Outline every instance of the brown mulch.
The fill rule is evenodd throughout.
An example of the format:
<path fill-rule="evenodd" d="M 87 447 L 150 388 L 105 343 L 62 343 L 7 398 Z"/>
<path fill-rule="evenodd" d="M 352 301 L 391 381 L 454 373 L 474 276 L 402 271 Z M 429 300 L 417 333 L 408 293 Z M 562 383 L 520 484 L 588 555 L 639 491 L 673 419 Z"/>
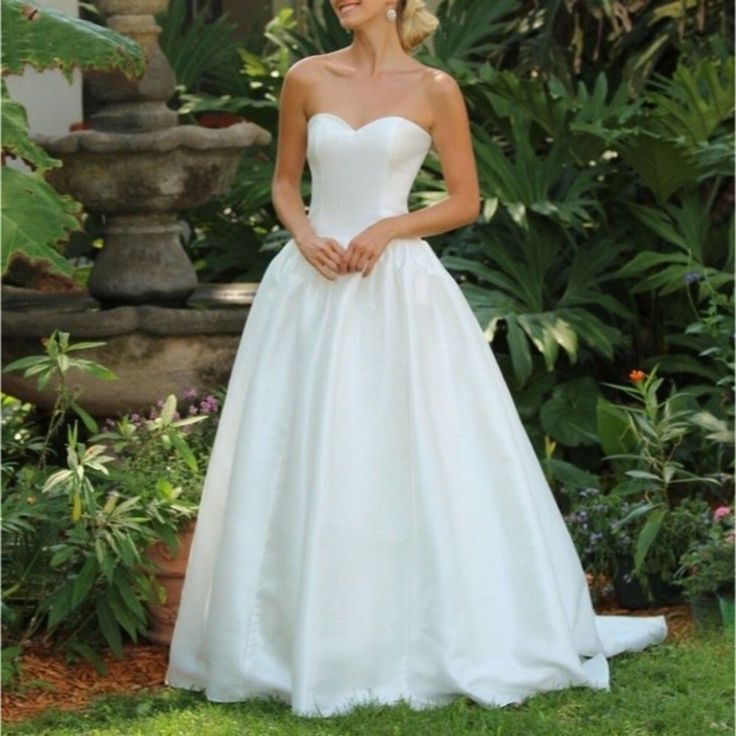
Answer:
<path fill-rule="evenodd" d="M 118 660 L 110 650 L 100 654 L 107 668 L 107 675 L 101 675 L 84 659 L 71 666 L 66 664 L 62 656 L 53 654 L 44 645 L 33 643 L 25 647 L 20 661 L 21 673 L 21 689 L 13 691 L 2 689 L 2 719 L 6 722 L 14 722 L 32 717 L 47 709 L 74 710 L 85 708 L 96 696 L 109 693 L 131 693 L 143 688 L 162 688 L 168 660 L 168 646 L 150 643 L 126 644 L 123 649 L 123 657 Z M 49 684 L 40 687 L 33 684 L 35 679 Z"/>
<path fill-rule="evenodd" d="M 41 644 L 29 644 L 21 655 L 21 690 L 2 691 L 2 719 L 7 722 L 24 720 L 50 708 L 73 710 L 84 708 L 97 696 L 106 693 L 130 693 L 143 688 L 165 688 L 163 681 L 168 661 L 168 646 L 154 644 L 131 644 L 124 646 L 124 656 L 120 661 L 109 651 L 101 655 L 108 668 L 107 675 L 99 675 L 91 665 L 83 660 L 72 666 L 67 666 L 61 657 L 53 655 Z M 618 607 L 615 598 L 599 598 L 595 606 L 596 613 L 651 616 L 665 614 L 668 626 L 668 641 L 679 641 L 693 637 L 695 633 L 689 605 L 678 605 L 632 611 Z M 48 685 L 44 688 L 35 686 L 33 680 L 45 681 Z"/>

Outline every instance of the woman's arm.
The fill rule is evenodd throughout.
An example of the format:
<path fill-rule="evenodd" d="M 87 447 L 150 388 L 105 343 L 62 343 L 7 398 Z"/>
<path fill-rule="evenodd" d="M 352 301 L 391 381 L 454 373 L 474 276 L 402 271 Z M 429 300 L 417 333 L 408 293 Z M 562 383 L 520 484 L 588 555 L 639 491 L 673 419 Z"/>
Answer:
<path fill-rule="evenodd" d="M 475 221 L 480 211 L 480 194 L 466 105 L 461 91 L 456 81 L 447 73 L 437 72 L 429 85 L 430 91 L 429 97 L 434 119 L 432 130 L 433 143 L 440 159 L 448 197 L 437 203 L 409 213 L 386 218 L 390 238 L 402 238 L 423 237 L 448 231 Z"/>
<path fill-rule="evenodd" d="M 306 122 L 304 107 L 308 86 L 309 71 L 304 64 L 297 62 L 286 73 L 280 94 L 279 107 L 277 150 L 275 166 L 271 189 L 272 201 L 278 217 L 284 226 L 295 238 L 314 234 L 305 212 L 305 204 L 301 195 L 301 181 L 305 162 L 306 140 Z"/>
<path fill-rule="evenodd" d="M 334 280 L 341 269 L 342 249 L 335 239 L 319 237 L 314 231 L 305 212 L 305 204 L 301 195 L 301 180 L 306 157 L 307 130 L 306 105 L 307 94 L 314 71 L 309 57 L 297 62 L 288 70 L 282 87 L 279 104 L 279 125 L 276 162 L 271 189 L 272 202 L 279 220 L 291 234 L 297 246 L 309 262 L 326 278 Z"/>

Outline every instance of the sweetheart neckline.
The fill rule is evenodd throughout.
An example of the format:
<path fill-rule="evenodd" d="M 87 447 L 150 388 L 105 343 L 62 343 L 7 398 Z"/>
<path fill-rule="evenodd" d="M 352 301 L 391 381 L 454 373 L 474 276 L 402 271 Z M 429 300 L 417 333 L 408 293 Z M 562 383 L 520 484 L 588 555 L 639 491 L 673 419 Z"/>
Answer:
<path fill-rule="evenodd" d="M 307 121 L 307 126 L 313 120 L 320 116 L 326 116 L 337 120 L 354 133 L 358 133 L 371 126 L 383 120 L 392 119 L 397 119 L 405 121 L 423 133 L 431 141 L 433 136 L 426 128 L 407 117 L 399 115 L 388 115 L 380 116 L 356 128 L 340 116 L 329 112 L 321 111 L 313 114 Z"/>

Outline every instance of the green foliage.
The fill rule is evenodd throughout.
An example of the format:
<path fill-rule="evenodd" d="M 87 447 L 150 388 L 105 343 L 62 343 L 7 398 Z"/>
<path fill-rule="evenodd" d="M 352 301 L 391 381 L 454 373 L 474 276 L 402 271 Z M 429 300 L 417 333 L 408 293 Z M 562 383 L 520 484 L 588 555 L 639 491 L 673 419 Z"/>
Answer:
<path fill-rule="evenodd" d="M 266 32 L 270 41 L 288 50 L 297 58 L 333 51 L 348 45 L 351 41 L 351 34 L 341 26 L 328 0 L 304 0 L 302 14 L 304 21 L 301 29 L 297 29 L 297 24 L 292 21 L 294 12 L 287 8 L 281 9 L 274 20 L 278 21 L 276 25 L 267 27 Z"/>
<path fill-rule="evenodd" d="M 0 84 L 2 92 L 2 106 L 0 110 L 2 125 L 0 131 L 2 148 L 3 152 L 20 159 L 31 165 L 41 173 L 52 168 L 61 166 L 61 161 L 50 156 L 39 146 L 28 138 L 28 126 L 27 113 L 24 106 L 10 98 L 5 80 L 0 78 Z"/>
<path fill-rule="evenodd" d="M 38 70 L 57 68 L 62 72 L 68 81 L 72 82 L 72 72 L 75 67 L 105 71 L 117 70 L 130 77 L 142 75 L 145 62 L 143 52 L 137 42 L 128 37 L 96 24 L 73 17 L 51 8 L 36 6 L 23 0 L 3 0 L 1 5 L 2 11 L 2 74 L 22 74 L 27 63 Z M 31 9 L 36 11 L 32 16 L 24 9 Z"/>
<path fill-rule="evenodd" d="M 725 59 L 701 58 L 691 65 L 679 64 L 670 78 L 660 74 L 653 75 L 650 92 L 645 95 L 645 102 L 652 106 L 648 119 L 648 131 L 667 139 L 680 139 L 690 146 L 707 144 L 723 123 L 728 123 L 734 112 L 734 58 Z"/>
<path fill-rule="evenodd" d="M 78 356 L 77 352 L 104 344 L 96 342 L 69 343 L 69 334 L 55 331 L 45 342 L 46 354 L 18 359 L 5 368 L 38 378 L 39 388 L 54 387 L 58 396 L 43 440 L 30 406 L 7 397 L 3 399 L 2 435 L 4 448 L 2 512 L 3 622 L 6 641 L 22 643 L 40 634 L 72 658 L 84 657 L 99 669 L 105 668 L 98 650 L 107 645 L 120 656 L 125 635 L 135 642 L 147 630 L 146 604 L 166 594 L 155 578 L 155 566 L 143 553 L 152 544 L 162 540 L 173 553 L 178 547 L 177 529 L 196 514 L 203 478 L 213 440 L 219 401 L 213 394 L 196 401 L 196 392 L 191 394 L 185 418 L 179 415 L 176 396 L 170 395 L 143 420 L 137 413 L 107 420 L 103 432 L 78 403 L 78 395 L 70 390 L 68 372 L 75 369 L 109 381 L 115 376 L 103 366 Z M 87 430 L 97 433 L 80 442 L 78 424 L 67 425 L 64 465 L 47 467 L 47 448 L 71 410 L 83 419 Z M 207 431 L 194 430 L 201 425 L 210 425 Z"/>
<path fill-rule="evenodd" d="M 81 205 L 67 195 L 59 195 L 40 175 L 45 171 L 62 163 L 48 155 L 29 139 L 26 112 L 22 105 L 10 99 L 4 79 L 1 86 L 2 118 L 2 154 L 21 158 L 35 171 L 29 174 L 3 165 L 1 169 L 3 238 L 0 259 L 0 272 L 6 273 L 10 262 L 16 258 L 28 259 L 54 273 L 71 274 L 73 268 L 55 247 L 80 228 Z M 117 70 L 128 76 L 140 75 L 144 68 L 144 55 L 138 44 L 130 38 L 98 25 L 72 17 L 50 8 L 41 8 L 20 0 L 3 0 L 1 5 L 2 19 L 2 36 L 0 64 L 2 75 L 23 73 L 27 64 L 38 70 L 57 67 L 71 83 L 73 69 L 77 67 L 102 71 Z"/>
<path fill-rule="evenodd" d="M 693 152 L 685 147 L 678 141 L 664 139 L 654 134 L 643 132 L 629 137 L 626 141 L 619 144 L 619 151 L 624 161 L 634 169 L 642 181 L 655 195 L 659 203 L 663 203 L 679 190 L 692 184 L 697 178 L 697 162 Z"/>
<path fill-rule="evenodd" d="M 432 51 L 427 60 L 440 66 L 449 66 L 455 60 L 461 60 L 472 63 L 500 50 L 500 39 L 507 35 L 512 26 L 514 18 L 519 16 L 522 10 L 522 4 L 517 0 L 502 0 L 492 3 L 480 3 L 469 0 L 455 0 L 440 3 L 437 12 L 439 27 L 431 38 L 431 47 Z"/>
<path fill-rule="evenodd" d="M 70 410 L 76 413 L 90 431 L 98 431 L 97 422 L 77 401 L 81 389 L 74 390 L 69 386 L 70 371 L 76 370 L 102 380 L 114 380 L 117 376 L 95 361 L 74 356 L 76 352 L 104 345 L 104 341 L 71 343 L 69 333 L 54 330 L 50 336 L 43 341 L 45 354 L 27 356 L 11 362 L 3 368 L 3 372 L 22 371 L 25 378 L 36 377 L 38 390 L 42 391 L 52 384 L 56 392 L 56 399 L 53 407 L 46 437 L 41 454 L 41 461 L 45 463 L 45 455 L 50 439 L 61 426 Z"/>
<path fill-rule="evenodd" d="M 4 166 L 0 170 L 0 185 L 2 192 L 0 225 L 4 233 L 0 255 L 0 267 L 4 274 L 13 258 L 25 258 L 53 272 L 70 275 L 73 271 L 71 264 L 55 248 L 56 244 L 67 239 L 72 231 L 80 229 L 81 205 L 67 195 L 59 195 L 43 178 Z"/>
<path fill-rule="evenodd" d="M 207 3 L 193 14 L 192 18 L 188 20 L 188 3 L 184 0 L 170 0 L 167 11 L 157 19 L 161 24 L 162 31 L 158 39 L 160 47 L 171 65 L 178 85 L 185 90 L 194 91 L 212 79 L 216 80 L 223 75 L 229 80 L 237 81 L 237 77 L 232 76 L 231 71 L 238 63 L 238 45 L 233 34 L 237 25 L 231 22 L 226 12 L 211 21 L 211 3 Z"/>
<path fill-rule="evenodd" d="M 683 194 L 681 203 L 668 204 L 660 208 L 650 207 L 632 202 L 625 205 L 629 213 L 663 244 L 662 251 L 644 250 L 622 266 L 618 273 L 622 276 L 640 276 L 639 281 L 631 288 L 635 292 L 654 292 L 661 296 L 676 290 L 685 290 L 688 286 L 690 274 L 695 274 L 697 279 L 706 279 L 714 291 L 733 282 L 733 274 L 711 266 L 706 262 L 711 259 L 718 265 L 728 265 L 725 258 L 732 262 L 731 254 L 712 252 L 717 250 L 718 243 L 713 242 L 711 233 L 712 223 L 697 194 L 691 191 Z"/>
<path fill-rule="evenodd" d="M 658 394 L 663 382 L 654 368 L 646 377 L 633 379 L 633 386 L 613 386 L 628 396 L 632 403 L 618 407 L 621 420 L 625 420 L 634 445 L 633 451 L 613 454 L 608 458 L 626 461 L 628 468 L 623 471 L 625 478 L 619 481 L 610 492 L 615 495 L 635 496 L 636 503 L 630 513 L 619 522 L 623 525 L 635 520 L 643 521 L 637 536 L 634 551 L 634 569 L 638 574 L 643 568 L 643 564 L 662 529 L 666 527 L 674 500 L 674 487 L 678 484 L 687 484 L 694 490 L 710 487 L 720 489 L 724 479 L 717 473 L 699 475 L 689 470 L 678 456 L 679 449 L 688 436 L 702 431 L 693 418 L 697 411 L 697 405 L 689 393 L 672 390 L 666 399 L 659 399 Z"/>
<path fill-rule="evenodd" d="M 599 394 L 598 384 L 592 377 L 585 376 L 563 383 L 555 385 L 550 398 L 541 406 L 540 416 L 541 422 L 546 434 L 569 447 L 585 444 L 592 444 L 597 441 L 596 422 L 596 401 Z"/>
<path fill-rule="evenodd" d="M 3 689 L 11 689 L 18 686 L 21 677 L 22 671 L 20 663 L 20 656 L 22 652 L 22 647 L 18 645 L 12 645 L 14 646 L 4 647 L 1 654 L 2 658 L 2 674 L 1 683 Z"/>
<path fill-rule="evenodd" d="M 71 499 L 72 511 L 61 540 L 44 550 L 49 557 L 48 563 L 55 571 L 56 587 L 39 605 L 46 616 L 46 631 L 64 634 L 68 640 L 84 641 L 83 636 L 99 631 L 116 654 L 122 656 L 122 630 L 134 641 L 146 631 L 147 617 L 143 604 L 157 591 L 152 574 L 153 566 L 140 552 L 160 537 L 150 521 L 165 520 L 170 527 L 194 512 L 191 507 L 174 503 L 154 490 L 139 489 L 139 494 L 127 497 L 106 486 L 100 476 L 108 476 L 107 464 L 115 458 L 105 454 L 105 445 L 86 446 L 76 441 L 76 431 L 70 431 L 67 447 L 67 467 L 49 475 L 42 488 L 43 494 Z"/>
<path fill-rule="evenodd" d="M 615 244 L 603 243 L 587 248 L 574 249 L 541 227 L 531 228 L 528 233 L 521 232 L 504 217 L 497 225 L 476 226 L 478 237 L 482 239 L 475 252 L 464 249 L 472 258 L 454 255 L 451 247 L 445 249 L 442 262 L 450 271 L 463 271 L 475 280 L 462 283 L 461 287 L 489 339 L 493 340 L 501 322 L 505 323 L 507 343 L 517 385 L 522 387 L 532 374 L 532 345 L 543 357 L 548 371 L 556 365 L 561 347 L 572 365 L 578 361 L 580 341 L 609 359 L 613 358 L 615 348 L 623 344 L 622 331 L 598 316 L 605 313 L 626 318 L 630 315 L 628 309 L 612 295 L 604 293 L 604 284 L 611 279 L 619 249 Z"/>
<path fill-rule="evenodd" d="M 142 487 L 156 487 L 156 492 L 163 496 L 197 504 L 199 500 L 204 473 L 214 437 L 218 405 L 214 397 L 200 401 L 201 413 L 180 418 L 175 395 L 170 395 L 156 409 L 152 409 L 148 417 L 136 413 L 123 415 L 115 420 L 108 420 L 106 429 L 90 437 L 91 441 L 104 443 L 120 460 L 111 471 L 111 478 L 124 494 L 134 494 Z M 163 526 L 159 531 L 172 548 L 176 543 Z M 194 427 L 205 422 L 205 427 Z M 189 402 L 189 407 L 198 406 Z"/>
<path fill-rule="evenodd" d="M 681 565 L 674 575 L 690 599 L 700 595 L 710 593 L 733 596 L 735 572 L 734 565 L 736 558 L 734 551 L 734 519 L 732 507 L 722 506 L 715 510 L 706 540 L 695 540 L 680 558 Z"/>
<path fill-rule="evenodd" d="M 163 599 L 164 590 L 154 578 L 155 565 L 142 553 L 160 539 L 174 552 L 179 545 L 176 533 L 182 522 L 195 516 L 211 434 L 192 442 L 186 431 L 211 418 L 206 415 L 177 418 L 176 399 L 172 395 L 162 402 L 162 411 L 134 428 L 129 417 L 123 417 L 108 430 L 91 437 L 88 443 L 79 442 L 77 423 L 68 428 L 65 465 L 46 470 L 28 463 L 7 478 L 2 499 L 3 624 L 9 640 L 23 642 L 39 633 L 72 658 L 83 656 L 99 668 L 104 667 L 98 651 L 106 645 L 120 656 L 125 635 L 135 642 L 147 629 L 146 603 Z M 4 435 L 18 434 L 17 420 L 3 425 Z M 185 478 L 188 488 L 174 482 Z"/>
<path fill-rule="evenodd" d="M 563 494 L 570 509 L 563 515 L 586 572 L 596 576 L 602 575 L 612 578 L 621 573 L 637 579 L 645 590 L 649 591 L 648 576 L 654 574 L 669 582 L 676 578 L 679 557 L 689 548 L 701 543 L 707 538 L 711 514 L 708 502 L 698 497 L 687 497 L 670 509 L 650 554 L 637 569 L 630 572 L 621 567 L 630 556 L 646 523 L 645 516 L 634 514 L 639 504 L 623 495 L 589 487 L 564 486 Z"/>

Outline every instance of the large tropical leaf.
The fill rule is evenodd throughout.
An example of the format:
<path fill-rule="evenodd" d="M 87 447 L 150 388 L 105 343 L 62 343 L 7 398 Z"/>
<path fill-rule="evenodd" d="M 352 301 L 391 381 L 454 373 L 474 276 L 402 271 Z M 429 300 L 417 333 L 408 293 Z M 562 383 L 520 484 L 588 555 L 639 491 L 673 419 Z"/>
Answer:
<path fill-rule="evenodd" d="M 618 276 L 640 276 L 632 290 L 637 292 L 654 291 L 664 294 L 688 288 L 689 283 L 707 278 L 712 287 L 718 288 L 733 281 L 733 273 L 723 270 L 732 259 L 731 254 L 727 255 L 726 263 L 713 260 L 719 255 L 717 249 L 709 247 L 711 220 L 697 191 L 690 190 L 682 196 L 681 203 L 673 203 L 659 208 L 626 201 L 625 206 L 638 222 L 662 244 L 662 251 L 642 250 L 618 270 Z M 728 246 L 732 254 L 733 242 Z"/>
<path fill-rule="evenodd" d="M 509 155 L 491 135 L 478 126 L 474 126 L 474 137 L 479 179 L 483 196 L 487 198 L 498 197 L 518 224 L 527 229 L 529 225 L 529 212 L 535 212 L 564 226 L 584 231 L 602 215 L 601 204 L 594 195 L 601 185 L 592 169 L 571 167 L 564 143 L 554 141 L 545 153 L 536 153 L 530 139 L 529 119 L 514 119 L 512 144 L 513 156 Z"/>
<path fill-rule="evenodd" d="M 677 140 L 663 138 L 659 135 L 646 132 L 640 132 L 618 141 L 617 148 L 624 161 L 634 169 L 641 178 L 642 182 L 653 192 L 660 203 L 664 203 L 679 189 L 696 181 L 698 177 L 697 159 L 694 149 L 686 146 Z"/>
<path fill-rule="evenodd" d="M 493 340 L 500 325 L 504 324 L 511 363 L 517 386 L 524 386 L 533 369 L 532 346 L 543 357 L 546 370 L 555 368 L 561 348 L 572 365 L 577 361 L 580 341 L 610 360 L 624 341 L 619 328 L 602 320 L 598 312 L 608 313 L 624 319 L 632 319 L 632 313 L 612 295 L 604 292 L 602 286 L 613 278 L 619 249 L 603 243 L 578 250 L 567 265 L 559 240 L 533 231 L 522 235 L 493 222 L 485 227 L 482 254 L 471 257 L 446 252 L 440 260 L 448 270 L 462 272 L 473 279 L 461 282 L 461 288 L 489 341 Z"/>
<path fill-rule="evenodd" d="M 3 151 L 19 157 L 38 169 L 38 173 L 28 174 L 2 166 L 2 217 L 3 233 L 0 269 L 4 274 L 15 256 L 38 262 L 45 268 L 64 274 L 71 274 L 71 266 L 53 246 L 81 227 L 78 218 L 82 206 L 69 197 L 60 195 L 40 176 L 41 172 L 59 164 L 28 139 L 27 117 L 22 106 L 10 99 L 3 83 L 2 145 Z M 118 70 L 129 76 L 140 75 L 145 67 L 144 55 L 138 43 L 124 35 L 48 8 L 40 8 L 20 0 L 1 0 L 2 38 L 1 60 L 2 74 L 22 74 L 27 64 L 37 69 L 59 68 L 70 82 L 74 67 L 104 71 Z"/>
<path fill-rule="evenodd" d="M 2 150 L 4 154 L 8 154 L 21 159 L 39 171 L 44 171 L 54 167 L 61 166 L 61 161 L 50 156 L 39 146 L 30 140 L 28 133 L 27 113 L 24 106 L 9 97 L 7 86 L 3 78 L 0 82 L 0 98 L 2 105 L 0 109 L 1 121 Z"/>
<path fill-rule="evenodd" d="M 547 78 L 540 76 L 527 78 L 511 71 L 489 69 L 484 80 L 488 104 L 495 114 L 504 114 L 508 117 L 522 113 L 536 123 L 550 138 L 565 143 L 569 157 L 580 165 L 588 166 L 590 161 L 596 160 L 634 125 L 634 119 L 642 104 L 640 99 L 631 99 L 624 83 L 611 92 L 605 72 L 599 72 L 590 88 L 580 79 L 575 89 L 554 76 Z M 503 109 L 498 101 L 502 97 L 509 105 Z"/>
<path fill-rule="evenodd" d="M 521 6 L 520 0 L 498 0 L 494 2 L 479 2 L 475 0 L 444 0 L 437 9 L 439 25 L 432 38 L 432 58 L 436 58 L 443 66 L 454 60 L 463 60 L 470 63 L 473 59 L 481 60 L 495 49 L 499 48 L 507 38 Z"/>
<path fill-rule="evenodd" d="M 704 154 L 704 149 L 724 121 L 732 120 L 734 108 L 734 66 L 732 57 L 722 60 L 707 58 L 701 59 L 690 68 L 683 64 L 679 65 L 670 79 L 658 74 L 652 79 L 650 90 L 643 96 L 647 114 L 640 119 L 640 130 L 619 142 L 617 147 L 623 158 L 638 173 L 660 202 L 664 203 L 678 190 L 699 180 L 701 164 L 712 168 Z"/>
<path fill-rule="evenodd" d="M 647 106 L 651 106 L 648 118 L 648 127 L 651 132 L 670 139 L 683 139 L 687 144 L 694 145 L 708 141 L 720 124 L 731 119 L 734 112 L 734 58 L 730 57 L 723 60 L 705 57 L 697 60 L 691 68 L 683 64 L 679 65 L 670 79 L 658 73 L 650 82 L 654 91 L 645 94 Z"/>
<path fill-rule="evenodd" d="M 600 394 L 597 382 L 589 376 L 584 376 L 555 386 L 552 395 L 543 405 L 540 412 L 540 417 L 544 430 L 554 439 L 567 446 L 595 444 L 598 440 L 596 418 L 597 399 Z"/>
<path fill-rule="evenodd" d="M 51 245 L 67 239 L 70 232 L 80 229 L 79 215 L 81 211 L 81 205 L 67 195 L 60 195 L 41 177 L 4 166 L 0 170 L 2 203 L 0 207 L 2 220 L 2 246 L 0 264 L 3 274 L 14 257 L 22 257 L 37 262 L 50 270 L 65 274 L 72 274 L 71 264 Z"/>
<path fill-rule="evenodd" d="M 59 68 L 70 82 L 73 69 L 118 70 L 128 76 L 137 76 L 143 73 L 145 65 L 144 54 L 138 43 L 130 38 L 100 25 L 79 19 L 48 7 L 38 7 L 25 0 L 2 0 L 2 45 L 0 66 L 3 74 L 22 74 L 27 63 L 38 70 Z M 35 10 L 34 15 L 26 11 L 27 7 Z"/>
<path fill-rule="evenodd" d="M 234 33 L 238 26 L 229 19 L 227 12 L 211 20 L 211 2 L 202 7 L 189 20 L 187 10 L 188 0 L 170 0 L 166 13 L 156 17 L 162 29 L 159 39 L 159 45 L 172 67 L 178 84 L 191 91 L 208 79 L 224 74 L 232 81 L 238 83 L 238 51 L 239 45 Z"/>

